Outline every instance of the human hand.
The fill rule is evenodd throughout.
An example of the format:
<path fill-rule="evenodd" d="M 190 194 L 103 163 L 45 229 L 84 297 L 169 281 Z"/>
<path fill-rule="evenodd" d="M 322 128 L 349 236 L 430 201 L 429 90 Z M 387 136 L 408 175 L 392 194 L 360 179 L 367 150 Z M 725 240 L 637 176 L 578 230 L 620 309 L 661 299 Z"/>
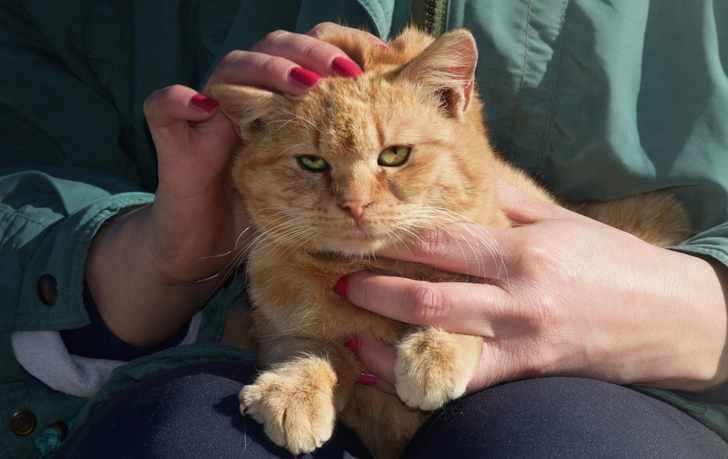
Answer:
<path fill-rule="evenodd" d="M 551 204 L 538 201 L 505 182 L 498 183 L 499 202 L 516 226 L 509 229 L 482 228 L 470 225 L 453 225 L 424 237 L 420 244 L 386 249 L 379 256 L 423 263 L 443 270 L 467 274 L 478 279 L 472 283 L 431 283 L 361 272 L 349 275 L 345 294 L 348 301 L 379 314 L 408 323 L 441 327 L 449 331 L 484 336 L 483 352 L 478 371 L 468 387 L 469 393 L 509 380 L 550 375 L 581 376 L 613 382 L 701 392 L 712 391 L 728 381 L 726 358 L 726 268 L 692 256 L 654 247 L 630 235 Z M 357 351 L 364 365 L 377 377 L 376 386 L 393 394 L 395 350 L 386 344 L 361 335 Z"/>
<path fill-rule="evenodd" d="M 239 238 L 247 226 L 238 197 L 224 173 L 228 161 L 237 144 L 237 138 L 230 123 L 217 109 L 216 102 L 185 87 L 173 86 L 153 93 L 145 103 L 145 112 L 157 152 L 159 167 L 159 185 L 152 210 L 152 240 L 149 245 L 166 277 L 175 281 L 194 281 L 219 274 L 230 258 L 219 256 L 244 245 Z M 346 29 L 351 34 L 366 34 L 372 41 L 382 43 L 379 39 L 364 32 L 324 22 L 303 35 L 279 30 L 270 34 L 247 51 L 234 51 L 225 56 L 213 73 L 206 86 L 222 83 L 261 86 L 291 94 L 302 94 L 324 75 L 356 76 L 362 71 L 338 48 L 315 38 L 319 33 L 332 28 Z"/>
<path fill-rule="evenodd" d="M 213 100 L 189 88 L 177 85 L 157 91 L 146 99 L 144 109 L 157 152 L 159 183 L 153 204 L 114 219 L 96 235 L 87 259 L 86 277 L 101 316 L 114 334 L 126 342 L 141 347 L 154 346 L 175 333 L 199 308 L 209 296 L 236 267 L 236 256 L 243 244 L 238 239 L 248 225 L 243 206 L 229 182 L 225 169 L 228 159 L 238 144 L 237 135 Z"/>
<path fill-rule="evenodd" d="M 145 100 L 144 110 L 157 153 L 159 184 L 153 204 L 115 219 L 97 235 L 90 250 L 86 268 L 87 279 L 100 313 L 109 328 L 124 341 L 142 347 L 155 345 L 169 337 L 185 323 L 236 268 L 250 233 L 244 207 L 225 172 L 228 161 L 238 144 L 238 138 L 232 125 L 217 107 L 214 100 L 187 87 L 176 85 L 155 92 Z M 362 72 L 340 49 L 315 38 L 321 32 L 336 25 L 325 22 L 303 35 L 280 31 L 269 34 L 249 51 L 235 51 L 227 55 L 213 73 L 207 86 L 217 83 L 263 86 L 285 93 L 301 94 L 316 84 L 322 75 L 356 76 Z M 382 41 L 367 34 L 374 43 Z M 366 33 L 349 28 L 351 33 Z"/>
<path fill-rule="evenodd" d="M 363 31 L 327 22 L 319 24 L 304 34 L 299 34 L 281 30 L 270 33 L 248 51 L 238 50 L 228 53 L 222 60 L 206 84 L 206 88 L 219 84 L 240 84 L 265 87 L 272 90 L 293 95 L 300 95 L 316 85 L 321 77 L 334 75 L 352 77 L 361 74 L 361 69 L 342 50 L 331 44 L 318 39 L 321 34 L 337 29 L 352 35 L 360 35 L 371 41 L 373 46 L 386 46 L 379 38 Z"/>

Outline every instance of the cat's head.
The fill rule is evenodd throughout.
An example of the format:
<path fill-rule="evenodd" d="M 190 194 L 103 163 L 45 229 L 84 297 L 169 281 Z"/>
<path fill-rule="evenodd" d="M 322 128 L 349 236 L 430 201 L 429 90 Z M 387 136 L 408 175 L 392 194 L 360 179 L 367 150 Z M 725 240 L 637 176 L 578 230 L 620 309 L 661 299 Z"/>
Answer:
<path fill-rule="evenodd" d="M 491 152 L 482 124 L 481 105 L 473 89 L 477 52 L 472 34 L 462 29 L 448 32 L 437 40 L 411 29 L 390 43 L 388 52 L 367 42 L 340 35 L 324 38 L 340 47 L 362 67 L 364 73 L 356 78 L 335 77 L 322 79 L 317 87 L 300 97 L 287 96 L 256 88 L 225 85 L 213 87 L 212 94 L 236 126 L 243 141 L 231 167 L 231 175 L 259 232 L 265 233 L 269 241 L 306 250 L 364 255 L 452 221 L 467 221 L 495 204 Z"/>

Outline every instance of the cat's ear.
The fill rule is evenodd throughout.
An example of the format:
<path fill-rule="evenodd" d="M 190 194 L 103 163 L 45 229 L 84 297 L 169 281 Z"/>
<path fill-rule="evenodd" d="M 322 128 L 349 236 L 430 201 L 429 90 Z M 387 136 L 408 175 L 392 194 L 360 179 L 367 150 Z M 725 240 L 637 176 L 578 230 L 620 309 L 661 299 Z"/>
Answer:
<path fill-rule="evenodd" d="M 398 78 L 405 78 L 419 85 L 442 101 L 443 109 L 452 117 L 458 117 L 465 113 L 472 97 L 476 65 L 478 57 L 476 43 L 471 33 L 465 29 L 456 29 L 446 33 L 429 45 L 426 49 L 404 68 Z"/>
<path fill-rule="evenodd" d="M 219 103 L 222 110 L 231 120 L 240 137 L 245 139 L 245 135 L 255 123 L 263 118 L 274 109 L 281 106 L 290 105 L 291 101 L 280 95 L 266 90 L 244 86 L 224 84 L 219 84 L 211 87 L 212 97 Z"/>

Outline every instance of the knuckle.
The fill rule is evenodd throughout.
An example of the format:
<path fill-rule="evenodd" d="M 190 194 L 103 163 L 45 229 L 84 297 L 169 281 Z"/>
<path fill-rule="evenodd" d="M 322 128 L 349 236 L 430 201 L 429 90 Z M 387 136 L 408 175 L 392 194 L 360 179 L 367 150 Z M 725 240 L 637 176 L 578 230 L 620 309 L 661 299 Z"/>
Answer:
<path fill-rule="evenodd" d="M 279 72 L 280 68 L 279 69 L 280 58 L 274 56 L 268 55 L 264 55 L 256 62 L 256 66 L 258 71 L 260 75 L 271 75 L 274 73 Z"/>
<path fill-rule="evenodd" d="M 220 68 L 224 68 L 232 66 L 236 62 L 243 58 L 247 52 L 240 50 L 234 50 L 229 52 L 223 57 L 218 65 L 218 69 Z"/>
<path fill-rule="evenodd" d="M 251 49 L 252 51 L 270 46 L 274 46 L 291 34 L 291 32 L 279 29 L 269 33 L 262 39 L 255 44 Z"/>
<path fill-rule="evenodd" d="M 306 34 L 316 37 L 320 35 L 326 31 L 334 27 L 338 26 L 337 24 L 330 22 L 322 22 L 310 29 Z"/>
<path fill-rule="evenodd" d="M 170 97 L 174 97 L 175 94 L 177 94 L 186 89 L 184 86 L 177 84 L 168 86 L 153 92 L 146 98 L 143 104 L 143 108 L 145 115 L 149 116 L 152 107 L 156 107 L 157 111 L 163 106 L 167 104 Z"/>
<path fill-rule="evenodd" d="M 415 320 L 423 323 L 427 323 L 447 316 L 449 311 L 449 307 L 442 292 L 436 285 L 428 282 L 420 282 L 410 289 L 408 296 L 408 302 Z"/>
<path fill-rule="evenodd" d="M 540 239 L 536 238 L 530 238 L 521 242 L 519 249 L 519 256 L 516 265 L 521 272 L 530 273 L 542 272 L 548 270 L 556 264 L 555 253 L 554 249 Z"/>
<path fill-rule="evenodd" d="M 530 333 L 535 336 L 541 336 L 548 335 L 556 330 L 560 329 L 558 315 L 558 302 L 554 294 L 548 292 L 541 292 L 538 303 L 531 309 L 531 313 L 528 319 Z"/>
<path fill-rule="evenodd" d="M 521 335 L 545 343 L 561 340 L 564 336 L 570 333 L 572 316 L 565 310 L 563 297 L 559 293 L 556 288 L 540 286 L 523 299 L 516 318 L 519 324 L 518 329 Z"/>
<path fill-rule="evenodd" d="M 143 107 L 144 113 L 148 115 L 148 111 L 149 111 L 152 105 L 163 93 L 167 88 L 163 88 L 153 92 L 147 96 L 143 103 Z"/>
<path fill-rule="evenodd" d="M 417 249 L 423 252 L 428 252 L 435 255 L 442 255 L 448 252 L 455 241 L 453 237 L 449 232 L 437 229 L 439 230 L 431 231 L 422 238 L 418 239 L 418 245 Z"/>
<path fill-rule="evenodd" d="M 302 48 L 302 52 L 309 57 L 315 57 L 319 52 L 331 47 L 333 45 L 320 41 L 315 41 L 305 44 Z"/>

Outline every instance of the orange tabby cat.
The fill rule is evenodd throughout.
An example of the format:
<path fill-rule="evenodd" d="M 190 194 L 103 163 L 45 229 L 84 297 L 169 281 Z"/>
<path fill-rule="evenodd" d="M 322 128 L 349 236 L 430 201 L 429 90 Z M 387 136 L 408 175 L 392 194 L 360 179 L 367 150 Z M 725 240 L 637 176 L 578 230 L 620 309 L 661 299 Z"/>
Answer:
<path fill-rule="evenodd" d="M 268 369 L 240 393 L 241 409 L 263 424 L 268 437 L 295 454 L 313 451 L 329 439 L 337 416 L 354 429 L 377 458 L 397 457 L 431 411 L 463 394 L 479 363 L 483 339 L 392 321 L 354 306 L 330 291 L 339 277 L 361 269 L 435 281 L 467 280 L 460 276 L 409 263 L 373 258 L 375 251 L 453 222 L 467 222 L 489 227 L 508 227 L 510 223 L 495 201 L 496 174 L 542 200 L 555 200 L 527 176 L 498 158 L 490 147 L 483 124 L 482 105 L 473 89 L 477 52 L 473 37 L 467 30 L 452 30 L 436 40 L 411 28 L 389 43 L 389 52 L 350 35 L 330 35 L 322 38 L 343 49 L 365 72 L 357 78 L 324 78 L 315 89 L 300 97 L 286 96 L 255 88 L 220 85 L 211 92 L 237 126 L 243 142 L 232 166 L 232 175 L 258 233 L 250 249 L 247 268 L 252 305 L 251 322 L 261 361 Z M 669 245 L 684 239 L 688 220 L 675 198 L 656 194 L 609 204 L 590 205 L 605 221 L 625 207 L 637 208 L 624 220 L 656 244 Z M 356 383 L 364 368 L 344 343 L 347 336 L 373 336 L 396 346 L 396 397 Z M 640 227 L 653 203 L 663 205 Z"/>

